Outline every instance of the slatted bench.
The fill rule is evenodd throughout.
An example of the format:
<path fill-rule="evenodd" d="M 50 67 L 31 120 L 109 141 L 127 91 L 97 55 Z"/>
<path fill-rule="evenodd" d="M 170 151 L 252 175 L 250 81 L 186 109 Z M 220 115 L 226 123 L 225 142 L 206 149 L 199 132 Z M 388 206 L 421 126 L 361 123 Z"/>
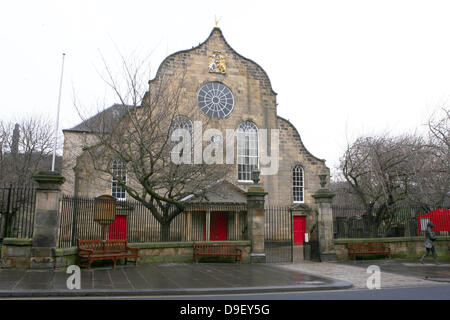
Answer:
<path fill-rule="evenodd" d="M 391 257 L 391 253 L 390 248 L 383 243 L 377 243 L 349 243 L 347 244 L 348 254 L 349 259 L 355 260 L 357 255 L 367 255 L 374 254 L 387 255 L 390 259 Z"/>
<path fill-rule="evenodd" d="M 236 244 L 214 243 L 194 243 L 193 251 L 194 255 L 195 262 L 198 263 L 199 257 L 233 257 L 241 263 L 242 254 L 242 250 L 238 248 Z"/>
<path fill-rule="evenodd" d="M 112 260 L 114 264 L 114 268 L 115 270 L 117 260 L 125 257 L 125 264 L 129 258 L 134 259 L 135 264 L 137 264 L 138 256 L 138 249 L 129 247 L 126 240 L 78 240 L 78 266 L 91 268 L 90 267 L 93 261 L 100 260 Z"/>

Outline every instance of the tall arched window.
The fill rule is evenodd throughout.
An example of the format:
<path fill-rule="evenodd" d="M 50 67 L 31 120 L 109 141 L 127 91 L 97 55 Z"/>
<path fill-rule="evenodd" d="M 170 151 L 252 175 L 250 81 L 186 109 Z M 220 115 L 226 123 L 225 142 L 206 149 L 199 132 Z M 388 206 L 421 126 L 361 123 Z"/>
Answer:
<path fill-rule="evenodd" d="M 192 161 L 193 149 L 193 125 L 191 120 L 185 116 L 178 115 L 173 118 L 170 130 L 171 130 L 171 135 L 174 130 L 179 129 L 186 129 L 189 133 L 190 137 L 191 153 L 191 159 Z M 181 157 L 183 155 L 184 149 L 181 149 L 179 156 Z"/>
<path fill-rule="evenodd" d="M 296 165 L 293 169 L 293 202 L 296 203 L 303 203 L 304 201 L 304 174 L 303 169 L 300 165 Z"/>
<path fill-rule="evenodd" d="M 122 185 L 118 182 L 121 181 L 125 184 L 126 184 L 126 171 L 125 164 L 120 160 L 114 160 L 112 163 L 112 175 L 113 173 L 111 188 L 111 195 L 116 198 L 120 200 L 125 200 L 126 198 L 126 192 Z"/>
<path fill-rule="evenodd" d="M 258 168 L 258 130 L 256 126 L 252 121 L 246 121 L 241 123 L 238 127 L 237 134 L 237 145 L 238 153 L 237 151 L 238 165 L 238 181 L 251 181 L 251 174 L 252 170 Z"/>
<path fill-rule="evenodd" d="M 187 129 L 192 135 L 193 128 L 192 121 L 188 118 L 185 116 L 178 115 L 173 118 L 171 126 L 171 130 L 180 129 Z"/>

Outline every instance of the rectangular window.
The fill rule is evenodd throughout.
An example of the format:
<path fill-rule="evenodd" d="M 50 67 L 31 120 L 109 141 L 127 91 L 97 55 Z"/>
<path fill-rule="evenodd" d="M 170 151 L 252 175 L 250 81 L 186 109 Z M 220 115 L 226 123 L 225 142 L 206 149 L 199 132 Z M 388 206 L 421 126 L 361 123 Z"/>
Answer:
<path fill-rule="evenodd" d="M 125 200 L 126 198 L 126 192 L 119 182 L 120 181 L 122 181 L 124 185 L 125 183 L 126 185 L 126 171 L 123 162 L 115 160 L 112 165 L 112 172 L 113 174 L 111 188 L 111 195 L 116 198 L 120 200 Z"/>

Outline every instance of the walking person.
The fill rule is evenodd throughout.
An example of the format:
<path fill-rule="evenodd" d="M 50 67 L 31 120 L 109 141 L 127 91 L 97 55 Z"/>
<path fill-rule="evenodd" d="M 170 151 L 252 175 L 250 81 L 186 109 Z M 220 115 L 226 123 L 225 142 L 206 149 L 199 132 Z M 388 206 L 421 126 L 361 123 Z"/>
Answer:
<path fill-rule="evenodd" d="M 424 258 L 428 256 L 431 250 L 435 264 L 439 264 L 437 258 L 436 250 L 434 246 L 434 241 L 436 240 L 436 236 L 432 230 L 434 226 L 433 222 L 429 221 L 427 225 L 427 227 L 425 235 L 425 240 L 424 245 L 426 249 L 426 253 L 422 256 L 420 260 L 421 264 L 424 264 Z"/>

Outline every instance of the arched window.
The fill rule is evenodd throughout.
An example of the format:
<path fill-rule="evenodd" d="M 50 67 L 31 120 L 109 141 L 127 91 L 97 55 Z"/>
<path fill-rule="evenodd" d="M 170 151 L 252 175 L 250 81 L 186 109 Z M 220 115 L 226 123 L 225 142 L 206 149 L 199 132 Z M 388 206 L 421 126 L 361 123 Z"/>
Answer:
<path fill-rule="evenodd" d="M 251 174 L 252 170 L 258 168 L 258 129 L 254 123 L 250 121 L 246 121 L 241 123 L 238 127 L 237 134 L 237 147 L 238 169 L 238 181 L 251 181 Z"/>
<path fill-rule="evenodd" d="M 171 130 L 170 135 L 173 131 L 177 129 L 186 129 L 188 132 L 190 136 L 191 154 L 191 159 L 192 161 L 193 149 L 193 125 L 191 120 L 185 116 L 178 115 L 173 118 L 170 130 Z M 179 156 L 181 157 L 183 155 L 184 149 L 181 149 Z M 177 143 L 173 142 L 172 147 Z"/>
<path fill-rule="evenodd" d="M 293 202 L 296 203 L 303 203 L 304 201 L 304 174 L 303 169 L 300 165 L 296 165 L 293 169 Z"/>
<path fill-rule="evenodd" d="M 171 130 L 180 129 L 187 129 L 192 135 L 193 128 L 192 121 L 188 118 L 185 116 L 178 115 L 173 118 L 171 126 Z"/>
<path fill-rule="evenodd" d="M 125 200 L 126 198 L 126 192 L 122 185 L 118 182 L 121 181 L 125 184 L 126 184 L 126 171 L 125 164 L 120 160 L 114 160 L 112 163 L 112 174 L 111 195 L 116 198 L 120 200 Z"/>

